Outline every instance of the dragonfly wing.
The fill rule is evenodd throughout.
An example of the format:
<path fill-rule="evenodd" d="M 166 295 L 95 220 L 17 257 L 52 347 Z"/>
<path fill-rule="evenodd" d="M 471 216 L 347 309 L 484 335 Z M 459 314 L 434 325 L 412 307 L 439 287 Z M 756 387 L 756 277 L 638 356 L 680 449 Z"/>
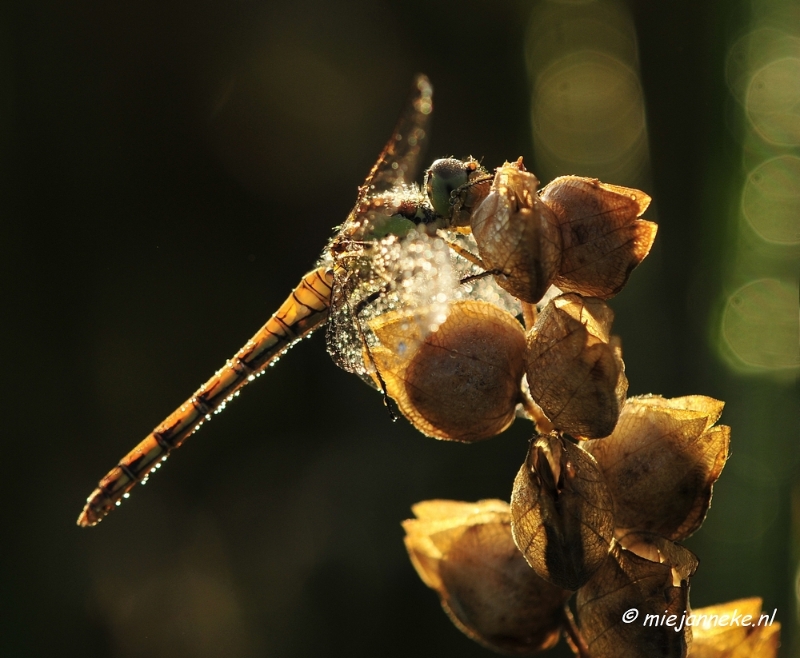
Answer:
<path fill-rule="evenodd" d="M 355 317 L 359 305 L 369 289 L 380 289 L 380 284 L 374 281 L 365 282 L 363 278 L 340 269 L 335 277 L 328 328 L 326 334 L 326 347 L 333 361 L 341 368 L 348 372 L 355 373 L 371 386 L 378 388 L 364 364 L 364 351 L 365 341 L 364 330 Z"/>
<path fill-rule="evenodd" d="M 362 209 L 364 201 L 373 196 L 390 190 L 398 186 L 411 183 L 416 179 L 419 173 L 421 159 L 428 135 L 433 106 L 432 101 L 433 90 L 430 82 L 425 75 L 420 74 L 415 77 L 410 95 L 392 134 L 365 181 L 360 190 L 354 213 L 358 214 Z"/>
<path fill-rule="evenodd" d="M 417 203 L 416 195 L 407 188 L 418 176 L 422 157 L 428 134 L 432 111 L 432 87 L 427 77 L 420 74 L 414 78 L 411 92 L 392 134 L 359 191 L 357 201 L 347 220 L 324 254 L 322 259 L 336 262 L 334 287 L 327 336 L 328 350 L 334 361 L 346 371 L 355 372 L 370 384 L 375 385 L 362 362 L 365 340 L 363 329 L 354 316 L 366 300 L 387 284 L 386 278 L 375 272 L 371 265 L 372 253 L 378 242 L 366 243 L 358 241 L 373 228 L 395 213 L 405 198 Z"/>

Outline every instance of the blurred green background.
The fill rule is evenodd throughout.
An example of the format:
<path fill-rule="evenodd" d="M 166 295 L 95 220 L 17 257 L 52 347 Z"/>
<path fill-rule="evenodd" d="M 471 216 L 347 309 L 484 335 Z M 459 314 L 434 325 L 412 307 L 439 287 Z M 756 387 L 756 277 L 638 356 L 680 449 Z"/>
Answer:
<path fill-rule="evenodd" d="M 78 529 L 74 521 L 98 478 L 213 372 L 261 325 L 313 263 L 389 135 L 414 72 L 426 72 L 434 83 L 435 114 L 429 157 L 474 155 L 491 168 L 521 155 L 543 181 L 564 173 L 601 176 L 609 182 L 640 187 L 655 198 L 647 217 L 661 225 L 654 250 L 613 303 L 632 393 L 706 394 L 728 402 L 722 421 L 732 426 L 732 456 L 718 483 L 708 521 L 687 544 L 701 559 L 690 597 L 696 607 L 757 594 L 784 626 L 782 656 L 799 656 L 796 594 L 800 541 L 800 414 L 797 298 L 800 227 L 800 18 L 797 2 L 665 0 L 541 2 L 426 2 L 387 0 L 162 3 L 142 2 L 9 3 L 0 8 L 0 160 L 3 422 L 0 655 L 18 657 L 489 656 L 452 626 L 406 559 L 400 524 L 418 499 L 508 497 L 531 431 L 523 421 L 496 439 L 470 447 L 437 442 L 388 419 L 378 394 L 330 362 L 321 332 L 299 346 L 176 454 L 165 468 L 98 528 Z"/>

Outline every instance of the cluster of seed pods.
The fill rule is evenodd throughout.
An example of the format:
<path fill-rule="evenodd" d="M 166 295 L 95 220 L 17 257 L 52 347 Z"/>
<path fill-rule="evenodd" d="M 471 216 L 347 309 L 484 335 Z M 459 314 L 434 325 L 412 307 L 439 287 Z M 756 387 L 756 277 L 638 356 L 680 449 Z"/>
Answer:
<path fill-rule="evenodd" d="M 709 508 L 713 485 L 727 462 L 730 428 L 717 424 L 724 403 L 699 395 L 668 399 L 651 395 L 628 398 L 620 341 L 610 333 L 613 313 L 604 301 L 618 293 L 654 243 L 656 224 L 640 218 L 651 200 L 642 192 L 573 176 L 558 178 L 538 192 L 538 181 L 519 161 L 501 166 L 477 203 L 472 186 L 468 221 L 484 267 L 502 288 L 524 303 L 526 327 L 507 311 L 482 300 L 455 301 L 446 320 L 435 333 L 411 335 L 402 313 L 375 317 L 369 324 L 379 341 L 372 354 L 390 395 L 410 422 L 425 434 L 442 439 L 474 443 L 506 430 L 519 414 L 535 420 L 536 432 L 513 486 L 510 504 L 496 499 L 471 503 L 431 500 L 413 507 L 416 518 L 404 522 L 407 549 L 422 580 L 439 594 L 444 610 L 462 631 L 493 650 L 529 656 L 553 646 L 563 633 L 575 654 L 587 658 L 732 656 L 730 646 L 748 656 L 775 656 L 779 625 L 753 627 L 735 636 L 693 627 L 688 597 L 690 579 L 697 567 L 697 558 L 679 543 L 699 528 Z M 659 624 L 628 623 L 623 615 L 634 607 L 641 620 L 656 614 Z M 458 190 L 452 196 L 458 213 Z"/>
<path fill-rule="evenodd" d="M 470 214 L 469 225 L 479 251 L 477 256 L 497 284 L 525 304 L 531 325 L 526 328 L 507 311 L 485 301 L 465 300 L 452 303 L 446 320 L 435 333 L 409 335 L 409 320 L 403 312 L 380 315 L 369 322 L 380 343 L 371 353 L 390 393 L 404 415 L 422 432 L 440 439 L 471 442 L 492 437 L 506 429 L 515 418 L 518 403 L 528 402 L 526 388 L 546 418 L 545 427 L 587 439 L 607 436 L 614 428 L 627 388 L 619 341 L 610 335 L 613 313 L 604 301 L 622 289 L 631 272 L 648 253 L 656 234 L 656 224 L 639 218 L 651 201 L 645 193 L 576 177 L 559 177 L 538 194 L 538 181 L 519 161 L 499 167 L 492 183 Z M 556 287 L 562 294 L 550 299 L 534 321 L 536 303 Z"/>

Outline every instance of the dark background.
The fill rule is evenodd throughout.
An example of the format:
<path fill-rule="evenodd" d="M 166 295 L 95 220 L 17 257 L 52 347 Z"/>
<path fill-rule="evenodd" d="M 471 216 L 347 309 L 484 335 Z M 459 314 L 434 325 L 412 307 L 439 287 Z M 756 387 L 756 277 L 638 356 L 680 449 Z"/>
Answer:
<path fill-rule="evenodd" d="M 403 421 L 391 424 L 376 393 L 330 362 L 321 333 L 301 344 L 178 452 L 152 480 L 97 528 L 79 530 L 74 521 L 98 478 L 200 384 L 258 328 L 313 263 L 334 227 L 347 215 L 362 180 L 388 136 L 414 72 L 425 71 L 434 83 L 436 108 L 429 156 L 482 156 L 489 167 L 521 155 L 534 164 L 524 43 L 531 3 L 348 1 L 333 4 L 310 0 L 292 3 L 148 2 L 17 3 L 0 9 L 0 196 L 3 392 L 0 653 L 4 656 L 488 656 L 453 627 L 407 561 L 400 524 L 415 501 L 430 498 L 508 498 L 531 428 L 522 421 L 497 439 L 469 447 L 425 439 Z M 649 134 L 654 218 L 660 225 L 657 247 L 614 303 L 632 393 L 707 394 L 728 401 L 723 421 L 733 426 L 732 457 L 717 487 L 708 523 L 688 543 L 702 561 L 691 591 L 696 607 L 759 594 L 783 624 L 786 642 L 795 627 L 794 578 L 798 525 L 791 522 L 791 488 L 798 457 L 797 383 L 735 374 L 714 354 L 710 327 L 721 292 L 730 201 L 741 181 L 739 147 L 725 117 L 729 102 L 723 72 L 726 49 L 748 19 L 736 2 L 638 1 L 628 3 L 636 30 Z M 777 466 L 759 481 L 748 465 L 747 454 Z"/>

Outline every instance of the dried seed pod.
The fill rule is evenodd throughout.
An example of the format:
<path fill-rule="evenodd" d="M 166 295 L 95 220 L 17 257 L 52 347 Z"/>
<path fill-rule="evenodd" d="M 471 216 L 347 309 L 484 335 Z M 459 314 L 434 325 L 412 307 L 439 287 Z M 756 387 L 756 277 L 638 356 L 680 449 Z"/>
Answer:
<path fill-rule="evenodd" d="M 632 530 L 655 532 L 674 541 L 685 539 L 701 526 L 710 505 L 713 483 L 718 479 L 727 458 L 731 428 L 724 426 L 713 426 L 721 414 L 723 403 L 704 396 L 688 396 L 669 400 L 656 395 L 628 398 L 613 433 L 608 438 L 587 442 L 585 447 L 596 459 L 603 473 L 614 501 L 615 522 L 618 537 Z"/>
<path fill-rule="evenodd" d="M 606 560 L 587 584 L 578 591 L 576 598 L 576 610 L 579 629 L 592 658 L 685 658 L 691 639 L 691 630 L 685 623 L 688 605 L 689 579 L 697 567 L 697 559 L 689 550 L 659 538 L 652 538 L 652 543 L 644 540 L 639 547 L 658 557 L 657 561 L 648 559 L 615 543 Z"/>
<path fill-rule="evenodd" d="M 579 446 L 555 433 L 540 437 L 531 444 L 527 457 L 515 479 L 511 501 L 512 527 L 514 539 L 530 565 L 541 577 L 563 589 L 576 590 L 586 583 L 595 571 L 606 559 L 613 534 L 612 500 L 595 460 Z"/>
<path fill-rule="evenodd" d="M 419 503 L 412 508 L 417 518 L 402 523 L 406 532 L 405 543 L 414 566 L 423 581 L 438 593 L 443 607 L 457 627 L 470 637 L 491 649 L 517 655 L 531 655 L 557 644 L 563 616 L 563 605 L 571 594 L 539 578 L 526 562 L 511 538 L 509 504 L 498 500 L 490 500 L 473 503 L 434 500 Z"/>
<path fill-rule="evenodd" d="M 606 184 L 595 179 L 565 176 L 554 180 L 542 190 L 541 199 L 554 213 L 560 228 L 562 247 L 561 263 L 554 284 L 562 290 L 607 299 L 618 293 L 625 286 L 631 271 L 648 255 L 658 228 L 655 223 L 638 219 L 649 205 L 651 198 L 639 190 Z"/>
<path fill-rule="evenodd" d="M 494 275 L 498 285 L 522 301 L 534 303 L 541 299 L 557 272 L 561 253 L 561 236 L 554 214 L 537 196 L 538 179 L 524 169 L 521 157 L 516 163 L 506 163 L 498 169 L 488 195 L 472 213 L 471 226 L 481 257 L 487 270 L 500 272 Z"/>
<path fill-rule="evenodd" d="M 531 395 L 557 429 L 578 437 L 597 438 L 609 435 L 616 424 L 628 387 L 618 339 L 609 335 L 614 313 L 602 300 L 583 297 L 573 293 L 560 296 L 552 300 L 541 313 L 527 339 L 526 373 Z"/>
<path fill-rule="evenodd" d="M 652 562 L 668 564 L 672 570 L 673 582 L 676 586 L 680 582 L 687 581 L 694 574 L 699 562 L 694 554 L 677 544 L 661 536 L 646 532 L 631 532 L 617 539 L 616 542 L 624 549 Z"/>
<path fill-rule="evenodd" d="M 692 610 L 686 622 L 692 626 L 693 637 L 690 658 L 776 658 L 780 640 L 780 623 L 774 622 L 774 614 L 762 613 L 762 598 L 751 598 L 731 601 L 726 603 Z"/>
<path fill-rule="evenodd" d="M 492 437 L 506 429 L 513 422 L 524 366 L 525 337 L 522 327 L 511 314 L 487 302 L 469 300 L 452 303 L 446 321 L 435 331 L 423 337 L 417 324 L 409 320 L 409 315 L 389 313 L 376 318 L 368 324 L 382 344 L 372 349 L 372 356 L 385 382 L 388 394 L 396 401 L 401 411 L 417 429 L 430 436 L 442 439 L 470 442 Z"/>

